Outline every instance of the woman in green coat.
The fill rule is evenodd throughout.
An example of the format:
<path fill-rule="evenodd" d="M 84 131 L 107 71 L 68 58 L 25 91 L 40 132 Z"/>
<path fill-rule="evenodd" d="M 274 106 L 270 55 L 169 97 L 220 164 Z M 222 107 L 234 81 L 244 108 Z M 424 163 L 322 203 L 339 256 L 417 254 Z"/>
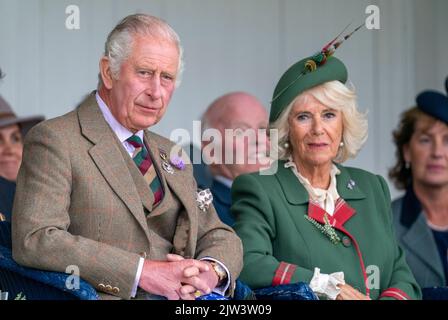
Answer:
<path fill-rule="evenodd" d="M 367 120 L 357 109 L 355 93 L 346 87 L 347 71 L 344 63 L 329 54 L 323 57 L 315 56 L 301 60 L 288 69 L 280 79 L 275 89 L 270 112 L 270 127 L 278 131 L 277 159 L 269 171 L 239 176 L 233 183 L 232 192 L 233 205 L 231 209 L 236 218 L 235 229 L 243 241 L 244 251 L 244 266 L 240 279 L 253 288 L 304 281 L 322 298 L 346 300 L 393 299 L 420 299 L 421 292 L 394 237 L 391 212 L 389 190 L 383 178 L 360 169 L 345 167 L 339 164 L 356 155 L 367 137 Z"/>

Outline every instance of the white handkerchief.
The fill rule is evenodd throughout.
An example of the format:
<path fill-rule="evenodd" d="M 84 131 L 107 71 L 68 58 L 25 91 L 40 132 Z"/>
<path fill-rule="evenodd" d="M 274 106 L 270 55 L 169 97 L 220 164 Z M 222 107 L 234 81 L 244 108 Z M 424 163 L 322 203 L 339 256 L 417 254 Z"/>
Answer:
<path fill-rule="evenodd" d="M 321 274 L 319 268 L 315 268 L 313 278 L 311 279 L 310 286 L 313 291 L 318 295 L 324 296 L 334 301 L 339 294 L 340 292 L 339 284 L 345 284 L 344 276 L 344 272 L 338 272 L 330 274 Z"/>

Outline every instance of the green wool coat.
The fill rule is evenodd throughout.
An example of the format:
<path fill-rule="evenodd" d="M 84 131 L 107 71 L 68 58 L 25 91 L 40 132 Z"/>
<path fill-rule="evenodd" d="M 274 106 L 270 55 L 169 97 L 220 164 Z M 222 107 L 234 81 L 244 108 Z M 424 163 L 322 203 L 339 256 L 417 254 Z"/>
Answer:
<path fill-rule="evenodd" d="M 341 241 L 336 245 L 314 225 L 304 217 L 309 214 L 322 224 L 324 211 L 310 204 L 308 193 L 291 170 L 284 167 L 285 161 L 279 161 L 276 173 L 272 175 L 260 175 L 256 173 L 240 176 L 234 182 L 232 188 L 232 212 L 236 218 L 235 230 L 243 241 L 244 253 L 244 268 L 239 278 L 253 288 L 265 287 L 274 284 L 303 281 L 309 283 L 317 266 L 325 274 L 343 271 L 347 283 L 373 299 L 383 298 L 387 299 L 396 298 L 421 299 L 421 292 L 405 260 L 404 253 L 395 240 L 392 222 L 389 188 L 383 178 L 360 169 L 338 166 L 341 173 L 337 176 L 337 189 L 341 198 L 345 200 L 346 204 L 340 203 L 330 222 L 334 223 Z"/>

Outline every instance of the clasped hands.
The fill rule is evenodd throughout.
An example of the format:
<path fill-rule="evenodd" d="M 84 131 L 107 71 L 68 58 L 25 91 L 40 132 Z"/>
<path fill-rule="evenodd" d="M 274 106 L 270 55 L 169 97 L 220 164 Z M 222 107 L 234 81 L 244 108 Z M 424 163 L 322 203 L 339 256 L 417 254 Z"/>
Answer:
<path fill-rule="evenodd" d="M 181 256 L 173 254 L 168 254 L 166 261 L 145 260 L 139 283 L 139 287 L 147 292 L 165 297 L 170 300 L 195 300 L 197 291 L 201 294 L 208 294 L 215 288 L 218 282 L 218 277 L 209 262 L 202 260 L 186 259 Z"/>

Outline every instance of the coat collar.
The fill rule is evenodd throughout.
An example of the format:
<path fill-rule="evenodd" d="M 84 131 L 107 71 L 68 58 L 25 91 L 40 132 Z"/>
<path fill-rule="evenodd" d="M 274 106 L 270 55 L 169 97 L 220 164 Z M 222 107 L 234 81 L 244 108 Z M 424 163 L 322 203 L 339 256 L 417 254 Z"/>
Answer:
<path fill-rule="evenodd" d="M 79 107 L 77 111 L 82 135 L 94 145 L 89 150 L 90 155 L 105 179 L 117 195 L 126 205 L 144 231 L 149 241 L 149 235 L 147 225 L 146 218 L 142 209 L 142 203 L 139 194 L 132 176 L 127 168 L 127 165 L 122 154 L 120 143 L 114 133 L 110 128 L 104 118 L 97 104 L 94 93 L 91 93 Z"/>
<path fill-rule="evenodd" d="M 418 218 L 422 210 L 421 204 L 416 196 L 412 184 L 407 188 L 402 204 L 402 209 L 400 213 L 400 223 L 404 226 L 409 229 L 414 223 Z"/>
<path fill-rule="evenodd" d="M 313 219 L 321 223 L 321 224 L 325 224 L 324 217 L 326 215 L 330 224 L 334 227 L 338 228 L 342 231 L 347 233 L 343 226 L 344 226 L 345 222 L 349 220 L 357 212 L 353 208 L 348 205 L 341 197 L 337 202 L 335 207 L 335 211 L 333 215 L 327 214 L 326 211 L 317 204 L 311 201 L 308 208 L 308 216 Z"/>
<path fill-rule="evenodd" d="M 181 170 L 174 168 L 174 173 L 171 174 L 162 169 L 162 165 L 161 150 L 169 157 L 173 144 L 164 138 L 145 129 L 145 140 L 148 145 L 151 152 L 154 164 L 164 187 L 165 191 L 164 197 L 161 202 L 147 218 L 150 219 L 162 214 L 174 205 L 174 201 L 173 197 L 176 197 L 181 203 L 183 207 L 180 211 L 173 240 L 173 252 L 178 253 L 186 257 L 194 257 L 196 248 L 194 244 L 196 243 L 198 226 L 195 222 L 197 218 L 197 210 L 196 196 L 197 190 L 193 190 L 193 181 L 188 170 Z"/>
<path fill-rule="evenodd" d="M 427 225 L 426 220 L 423 214 L 420 214 L 415 221 L 410 227 L 402 236 L 402 245 L 416 256 L 422 261 L 424 262 L 428 269 L 432 269 L 434 273 L 438 276 L 440 282 L 444 282 L 444 271 L 433 235 L 430 229 Z"/>
<path fill-rule="evenodd" d="M 285 161 L 280 160 L 277 164 L 277 177 L 283 191 L 288 202 L 295 205 L 304 204 L 308 202 L 309 198 L 307 191 L 294 174 L 291 169 L 284 167 Z M 345 200 L 357 200 L 366 198 L 366 196 L 354 179 L 352 179 L 347 168 L 341 165 L 337 164 L 338 169 L 340 170 L 340 174 L 336 176 L 337 182 L 337 190 L 340 197 Z M 356 184 L 350 188 L 349 185 L 354 182 Z"/>
<path fill-rule="evenodd" d="M 174 205 L 171 193 L 168 190 L 168 186 L 172 181 L 171 179 L 173 175 L 168 173 L 162 169 L 162 160 L 160 154 L 162 144 L 160 140 L 159 142 L 158 136 L 154 134 L 147 130 L 144 130 L 144 139 L 150 153 L 152 161 L 162 185 L 164 191 L 164 195 L 160 204 L 155 208 L 155 213 L 151 214 L 151 217 L 157 216 L 161 214 L 167 210 L 173 205 Z M 168 154 L 170 150 L 162 150 Z M 151 207 L 150 212 L 152 209 L 152 204 Z"/>
<path fill-rule="evenodd" d="M 95 92 L 92 92 L 80 105 L 77 110 L 82 135 L 94 144 L 104 141 L 104 137 L 110 136 L 109 133 L 113 133 L 105 120 L 97 103 L 95 96 Z"/>
<path fill-rule="evenodd" d="M 402 236 L 402 244 L 408 251 L 412 252 L 427 265 L 428 268 L 433 270 L 433 271 L 439 278 L 441 283 L 445 279 L 443 267 L 441 263 L 435 240 L 430 228 L 427 225 L 425 216 L 422 212 L 422 207 L 420 202 L 416 196 L 411 184 L 407 189 L 402 201 L 400 215 L 400 223 L 406 228 L 406 232 Z M 426 244 L 432 244 L 429 246 Z"/>

